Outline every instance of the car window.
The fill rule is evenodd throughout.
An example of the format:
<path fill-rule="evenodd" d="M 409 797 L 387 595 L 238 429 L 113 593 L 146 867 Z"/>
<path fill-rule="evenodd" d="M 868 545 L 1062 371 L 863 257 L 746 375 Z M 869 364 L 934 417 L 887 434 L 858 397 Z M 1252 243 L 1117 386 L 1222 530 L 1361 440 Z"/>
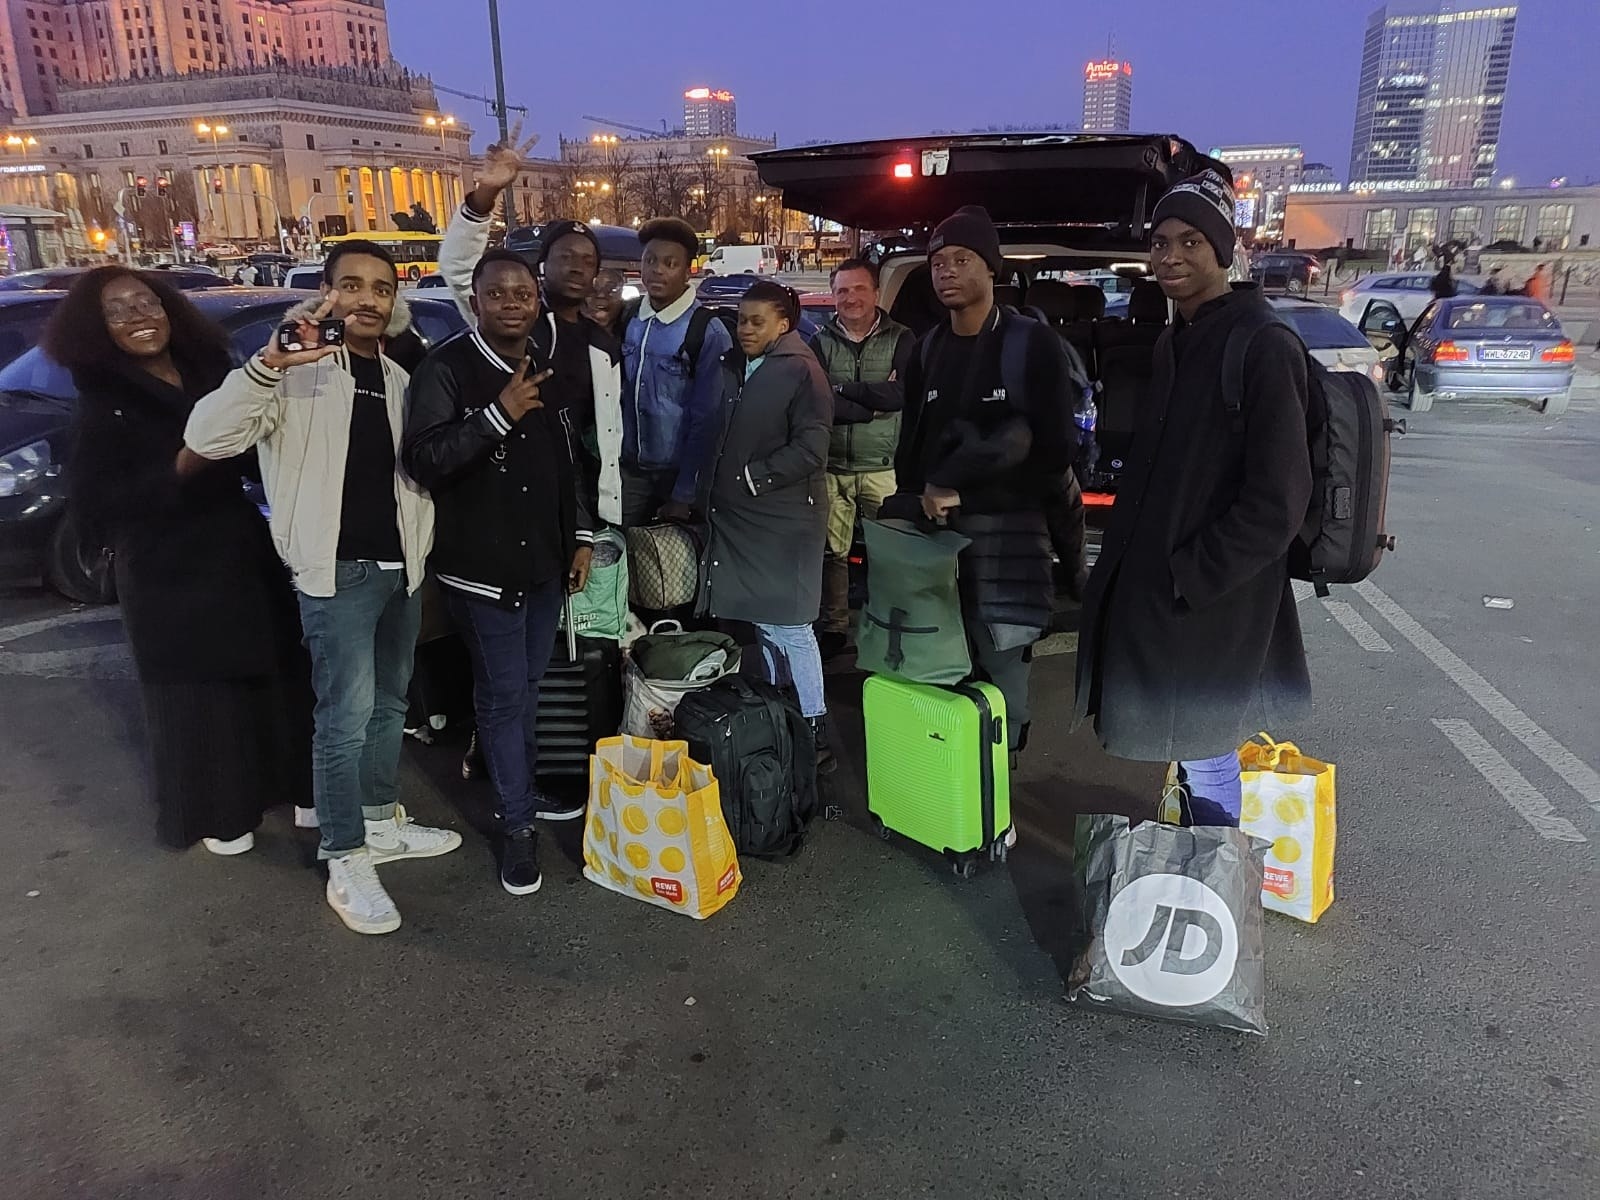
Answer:
<path fill-rule="evenodd" d="M 45 354 L 41 348 L 33 347 L 0 370 L 0 391 L 25 392 L 72 400 L 78 394 L 68 371 Z"/>
<path fill-rule="evenodd" d="M 1453 331 L 1468 332 L 1475 330 L 1501 330 L 1555 333 L 1559 331 L 1559 322 L 1541 303 L 1530 302 L 1482 303 L 1451 306 L 1447 316 L 1447 328 Z"/>
<path fill-rule="evenodd" d="M 419 302 L 411 306 L 413 325 L 430 347 L 437 345 L 465 326 L 465 322 L 453 304 Z"/>
<path fill-rule="evenodd" d="M 1316 307 L 1279 309 L 1280 315 L 1297 331 L 1309 350 L 1319 350 L 1362 347 L 1369 343 L 1356 327 L 1333 310 Z"/>
<path fill-rule="evenodd" d="M 1382 277 L 1369 282 L 1369 287 L 1374 290 L 1395 290 L 1399 285 L 1399 281 L 1397 277 Z"/>
<path fill-rule="evenodd" d="M 265 347 L 280 323 L 283 309 L 272 311 L 263 315 L 258 315 L 246 323 L 232 329 L 229 334 L 235 363 L 242 363 L 253 354 Z"/>

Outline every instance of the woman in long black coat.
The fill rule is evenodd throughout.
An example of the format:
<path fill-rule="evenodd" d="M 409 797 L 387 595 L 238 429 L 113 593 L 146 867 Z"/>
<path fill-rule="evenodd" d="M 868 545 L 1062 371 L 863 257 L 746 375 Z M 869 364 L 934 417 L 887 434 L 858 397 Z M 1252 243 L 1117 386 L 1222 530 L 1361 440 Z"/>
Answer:
<path fill-rule="evenodd" d="M 220 384 L 230 365 L 226 335 L 160 278 L 111 265 L 86 273 L 57 308 L 44 335 L 47 351 L 71 371 L 80 393 L 71 502 L 80 523 L 111 546 L 122 616 L 143 691 L 160 840 L 180 849 L 200 840 L 216 854 L 248 851 L 265 807 L 284 802 L 310 808 L 311 693 L 292 588 L 264 520 L 242 488 L 241 477 L 255 465 L 244 458 L 179 471 L 184 426 L 195 401 Z"/>
<path fill-rule="evenodd" d="M 827 516 L 825 470 L 832 423 L 832 393 L 816 357 L 794 329 L 798 323 L 798 300 L 789 289 L 763 280 L 750 288 L 740 305 L 738 336 L 741 354 L 726 359 L 720 434 L 700 487 L 710 531 L 702 569 L 701 611 L 717 618 L 754 624 L 771 681 L 779 682 L 786 673 L 797 691 L 802 711 L 817 734 L 820 767 L 832 766 L 823 726 L 826 709 L 820 656 L 812 625 L 819 611 Z"/>

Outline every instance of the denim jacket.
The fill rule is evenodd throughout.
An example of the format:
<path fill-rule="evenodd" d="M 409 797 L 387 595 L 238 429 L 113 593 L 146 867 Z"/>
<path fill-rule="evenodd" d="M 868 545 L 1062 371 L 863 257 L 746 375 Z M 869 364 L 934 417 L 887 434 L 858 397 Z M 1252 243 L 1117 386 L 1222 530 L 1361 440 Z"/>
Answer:
<path fill-rule="evenodd" d="M 695 498 L 698 476 L 715 442 L 721 384 L 720 359 L 732 346 L 732 337 L 720 321 L 713 319 L 707 327 L 699 359 L 692 374 L 680 355 L 697 302 L 692 287 L 676 302 L 657 312 L 646 298 L 625 332 L 623 351 L 623 461 L 628 467 L 644 470 L 678 470 L 672 498 L 688 504 Z"/>

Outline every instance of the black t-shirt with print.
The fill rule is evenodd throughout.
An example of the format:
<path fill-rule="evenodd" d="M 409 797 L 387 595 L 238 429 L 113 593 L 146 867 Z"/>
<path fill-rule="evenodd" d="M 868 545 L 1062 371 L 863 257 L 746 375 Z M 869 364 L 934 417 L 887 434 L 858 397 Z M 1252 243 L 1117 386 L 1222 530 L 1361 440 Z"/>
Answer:
<path fill-rule="evenodd" d="M 403 562 L 404 556 L 398 525 L 396 493 L 396 458 L 392 428 L 389 421 L 383 367 L 378 358 L 369 358 L 350 352 L 349 361 L 356 384 L 344 478 L 337 559 Z"/>

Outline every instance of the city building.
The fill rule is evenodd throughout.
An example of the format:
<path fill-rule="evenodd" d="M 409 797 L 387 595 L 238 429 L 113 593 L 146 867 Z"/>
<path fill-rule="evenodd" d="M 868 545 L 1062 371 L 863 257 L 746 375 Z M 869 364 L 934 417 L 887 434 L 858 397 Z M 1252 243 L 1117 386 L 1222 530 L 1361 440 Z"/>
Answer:
<path fill-rule="evenodd" d="M 1131 128 L 1132 81 L 1133 69 L 1130 62 L 1108 59 L 1088 62 L 1085 67 L 1084 80 L 1082 129 L 1087 132 L 1125 132 Z"/>
<path fill-rule="evenodd" d="M 1233 171 L 1236 200 L 1236 225 L 1243 229 L 1254 229 L 1263 236 L 1272 236 L 1280 229 L 1285 201 L 1290 189 L 1301 182 L 1304 174 L 1304 154 L 1300 145 L 1284 144 L 1211 147 L 1210 155 L 1224 162 Z"/>
<path fill-rule="evenodd" d="M 20 117 L 53 111 L 62 87 L 270 65 L 382 68 L 391 58 L 384 0 L 143 0 L 130 6 L 125 0 L 5 0 L 0 12 L 0 105 Z"/>
<path fill-rule="evenodd" d="M 1308 162 L 1303 165 L 1301 183 L 1323 185 L 1334 184 L 1338 181 L 1334 170 L 1330 165 L 1318 162 Z"/>
<path fill-rule="evenodd" d="M 1288 197 L 1284 231 L 1284 244 L 1312 250 L 1339 247 L 1410 259 L 1419 251 L 1454 240 L 1466 246 L 1486 247 L 1508 242 L 1546 253 L 1600 247 L 1600 186 L 1564 187 L 1462 187 L 1400 193 L 1368 187 L 1342 189 L 1337 185 L 1303 184 Z"/>
<path fill-rule="evenodd" d="M 1365 36 L 1351 155 L 1349 181 L 1403 187 L 1486 186 L 1493 182 L 1518 6 L 1457 0 L 1397 0 L 1371 13 Z"/>
<path fill-rule="evenodd" d="M 737 110 L 734 96 L 731 92 L 700 86 L 684 91 L 684 119 L 683 132 L 691 137 L 737 137 Z"/>

